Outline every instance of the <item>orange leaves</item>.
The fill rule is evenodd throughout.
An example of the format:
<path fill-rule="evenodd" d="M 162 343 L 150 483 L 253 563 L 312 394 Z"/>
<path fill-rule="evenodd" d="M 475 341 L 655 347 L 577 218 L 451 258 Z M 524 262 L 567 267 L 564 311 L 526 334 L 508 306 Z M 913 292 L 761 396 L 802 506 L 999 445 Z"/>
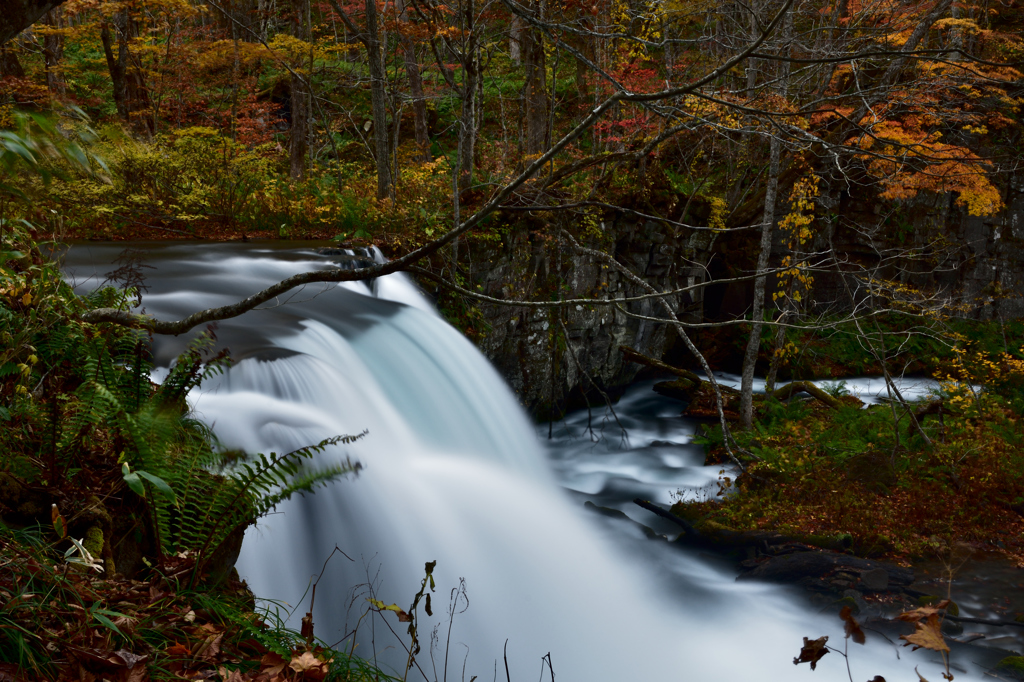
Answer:
<path fill-rule="evenodd" d="M 894 200 L 910 200 L 921 191 L 938 193 L 955 192 L 959 194 L 956 204 L 964 208 L 973 216 L 993 215 L 1003 208 L 1000 192 L 987 177 L 984 160 L 965 147 L 940 142 L 941 133 L 927 130 L 931 121 L 926 119 L 913 118 L 906 121 L 882 121 L 871 126 L 870 133 L 851 143 L 870 153 L 860 157 L 866 161 L 868 172 L 880 180 L 882 198 Z"/>

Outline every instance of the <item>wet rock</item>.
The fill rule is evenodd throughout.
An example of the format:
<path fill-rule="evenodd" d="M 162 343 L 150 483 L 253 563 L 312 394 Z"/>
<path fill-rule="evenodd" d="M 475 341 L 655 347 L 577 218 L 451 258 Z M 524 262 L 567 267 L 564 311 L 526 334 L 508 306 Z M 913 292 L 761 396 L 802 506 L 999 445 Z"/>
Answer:
<path fill-rule="evenodd" d="M 828 551 L 805 551 L 778 556 L 769 557 L 750 570 L 740 575 L 738 580 L 762 580 L 772 582 L 805 584 L 809 581 L 823 582 L 838 590 L 850 587 L 850 577 L 856 577 L 855 586 L 863 591 L 898 591 L 914 582 L 913 570 L 905 568 Z M 882 573 L 885 573 L 885 589 L 876 588 L 881 583 Z"/>
<path fill-rule="evenodd" d="M 860 592 L 854 589 L 848 589 L 842 593 L 841 605 L 849 605 L 855 615 L 862 615 L 868 612 L 869 606 Z"/>
<path fill-rule="evenodd" d="M 679 400 L 686 403 L 692 402 L 697 386 L 691 381 L 681 378 L 670 381 L 666 381 L 655 383 L 652 389 L 657 393 L 663 396 Z"/>
<path fill-rule="evenodd" d="M 948 636 L 955 636 L 963 634 L 964 628 L 962 624 L 954 620 L 946 618 L 941 622 L 941 633 Z"/>
<path fill-rule="evenodd" d="M 877 568 L 861 572 L 860 579 L 863 586 L 867 589 L 873 591 L 887 591 L 889 584 L 889 572 L 882 568 Z"/>
<path fill-rule="evenodd" d="M 586 501 L 583 506 L 590 511 L 612 518 L 628 522 L 636 527 L 650 539 L 657 539 L 666 540 L 665 536 L 658 533 L 649 527 L 634 520 L 620 510 L 596 505 L 589 501 Z"/>

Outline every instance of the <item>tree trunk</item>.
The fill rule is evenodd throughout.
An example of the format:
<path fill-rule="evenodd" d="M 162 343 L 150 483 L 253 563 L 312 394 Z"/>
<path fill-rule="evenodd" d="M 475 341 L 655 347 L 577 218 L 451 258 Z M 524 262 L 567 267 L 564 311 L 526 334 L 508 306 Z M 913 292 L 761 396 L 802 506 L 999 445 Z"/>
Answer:
<path fill-rule="evenodd" d="M 462 56 L 463 75 L 461 116 L 459 135 L 459 189 L 467 189 L 472 183 L 475 154 L 475 144 L 477 133 L 477 100 L 479 80 L 478 42 L 475 23 L 475 0 L 467 0 L 464 8 L 466 41 Z"/>
<path fill-rule="evenodd" d="M 58 33 L 47 33 L 44 37 L 43 43 L 44 57 L 46 72 L 47 86 L 51 93 L 62 98 L 66 93 L 66 85 L 61 64 L 64 52 L 64 37 Z M 61 8 L 56 8 L 44 16 L 44 22 L 53 29 L 59 29 L 63 27 L 63 17 Z"/>
<path fill-rule="evenodd" d="M 25 78 L 25 73 L 21 64 L 13 47 L 8 46 L 0 48 L 0 77 Z"/>
<path fill-rule="evenodd" d="M 135 130 L 151 135 L 155 129 L 151 104 L 140 63 L 132 57 L 129 47 L 129 40 L 135 27 L 126 10 L 117 13 L 108 21 L 104 22 L 101 28 L 101 39 L 113 87 L 113 96 L 118 113 L 123 120 Z M 116 33 L 117 51 L 116 57 L 113 50 L 115 37 L 111 32 L 111 25 Z"/>
<path fill-rule="evenodd" d="M 781 149 L 781 140 L 776 136 L 772 136 L 770 144 L 770 161 L 765 198 L 760 245 L 754 288 L 754 295 L 752 308 L 752 326 L 743 361 L 741 383 L 740 420 L 742 429 L 751 429 L 753 418 L 753 408 L 752 401 L 754 372 L 760 344 L 760 336 L 763 324 L 764 298 L 767 278 L 765 272 L 768 267 L 775 216 L 775 203 L 778 186 Z"/>
<path fill-rule="evenodd" d="M 548 100 L 546 84 L 546 63 L 542 36 L 537 30 L 529 26 L 523 26 L 521 51 L 526 70 L 524 93 L 525 127 L 525 154 L 534 155 L 542 153 L 546 147 L 548 127 Z"/>
<path fill-rule="evenodd" d="M 405 68 L 410 90 L 414 115 L 414 137 L 421 154 L 420 158 L 424 161 L 431 161 L 431 156 L 426 103 L 419 62 L 416 55 L 415 44 L 410 37 L 399 30 L 397 34 L 402 48 Z M 397 0 L 396 7 L 399 13 L 400 22 L 407 22 L 407 12 L 404 0 Z"/>
<path fill-rule="evenodd" d="M 296 70 L 290 78 L 291 92 L 290 102 L 291 110 L 291 123 L 289 143 L 290 178 L 299 181 L 305 177 L 305 164 L 307 151 L 310 113 L 310 94 L 308 84 L 308 72 L 304 75 L 300 66 L 296 64 Z M 296 14 L 294 34 L 297 39 L 309 41 L 309 0 L 293 0 L 293 7 Z"/>
<path fill-rule="evenodd" d="M 746 73 L 746 97 L 753 97 L 757 82 L 758 68 L 757 60 L 751 57 L 747 60 Z M 752 42 L 755 41 L 759 35 L 757 17 L 757 3 L 752 0 L 748 11 L 749 31 L 748 41 Z"/>
<path fill-rule="evenodd" d="M 386 95 L 386 77 L 378 24 L 378 14 L 376 0 L 365 0 L 366 22 L 366 38 L 371 84 L 371 99 L 377 180 L 377 198 L 381 199 L 394 196 L 390 163 L 390 155 L 387 118 Z"/>
<path fill-rule="evenodd" d="M 522 35 L 524 28 L 524 23 L 517 15 L 513 15 L 510 24 L 509 51 L 510 60 L 517 66 L 521 65 L 522 41 Z"/>
<path fill-rule="evenodd" d="M 101 27 L 101 40 L 113 87 L 113 98 L 118 114 L 125 122 L 129 122 L 129 112 L 127 106 L 127 87 L 125 75 L 127 54 L 125 50 L 119 49 L 116 58 L 113 49 L 113 37 L 110 30 L 110 22 L 104 21 Z M 121 28 L 117 23 L 122 14 L 121 12 L 114 16 L 115 28 L 120 33 Z"/>

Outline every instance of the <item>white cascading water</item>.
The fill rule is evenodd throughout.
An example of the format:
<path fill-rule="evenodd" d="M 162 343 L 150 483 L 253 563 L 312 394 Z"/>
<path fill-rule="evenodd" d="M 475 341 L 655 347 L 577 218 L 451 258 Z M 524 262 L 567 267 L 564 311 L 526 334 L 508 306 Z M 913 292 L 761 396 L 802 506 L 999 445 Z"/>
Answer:
<path fill-rule="evenodd" d="M 699 488 L 717 476 L 694 451 L 657 445 L 637 455 L 653 434 L 634 429 L 630 447 L 615 444 L 618 432 L 596 446 L 581 436 L 579 414 L 558 425 L 550 462 L 528 420 L 501 378 L 470 343 L 438 317 L 406 278 L 392 275 L 371 284 L 309 286 L 284 300 L 219 325 L 218 340 L 232 349 L 237 364 L 191 397 L 196 415 L 210 423 L 224 446 L 252 451 L 288 451 L 338 434 L 368 433 L 355 444 L 330 449 L 322 461 L 348 456 L 365 466 L 360 474 L 284 504 L 248 532 L 237 568 L 258 596 L 289 604 L 292 626 L 309 607 L 309 587 L 336 546 L 349 556 L 333 556 L 317 586 L 313 617 L 318 637 L 331 645 L 345 637 L 367 608 L 367 583 L 377 598 L 407 609 L 422 580 L 424 562 L 437 560 L 432 618 L 420 611 L 419 635 L 423 650 L 408 679 L 443 680 L 447 649 L 447 680 L 506 680 L 504 648 L 511 682 L 526 682 L 542 673 L 541 657 L 548 653 L 557 679 L 602 682 L 641 680 L 847 680 L 841 656 L 826 656 L 816 671 L 792 665 L 803 638 L 828 634 L 841 647 L 842 629 L 837 616 L 811 613 L 794 590 L 737 581 L 727 565 L 666 543 L 646 540 L 633 524 L 584 512 L 580 498 L 606 490 L 614 478 L 641 481 L 651 499 L 666 501 L 674 490 Z M 307 249 L 285 250 L 236 245 L 155 245 L 150 253 L 145 309 L 164 320 L 234 301 L 297 271 L 334 266 Z M 895 647 L 878 638 L 850 652 L 855 680 L 882 675 L 891 682 L 915 679 L 914 666 L 928 679 L 941 679 L 938 658 Z M 406 624 L 386 613 L 397 640 L 376 615 L 360 622 L 356 651 L 401 674 L 405 665 Z M 96 285 L 95 275 L 108 269 L 119 247 L 75 246 L 67 257 L 68 276 L 85 288 Z M 694 423 L 665 419 L 657 437 L 685 445 Z M 181 350 L 183 340 L 157 340 L 155 356 L 164 363 Z M 460 599 L 454 618 L 449 615 L 449 595 L 464 577 L 469 607 Z M 636 508 L 630 514 L 648 524 L 652 519 Z M 429 634 L 437 625 L 440 639 L 432 648 Z M 645 468 L 643 456 L 656 458 L 659 465 Z"/>

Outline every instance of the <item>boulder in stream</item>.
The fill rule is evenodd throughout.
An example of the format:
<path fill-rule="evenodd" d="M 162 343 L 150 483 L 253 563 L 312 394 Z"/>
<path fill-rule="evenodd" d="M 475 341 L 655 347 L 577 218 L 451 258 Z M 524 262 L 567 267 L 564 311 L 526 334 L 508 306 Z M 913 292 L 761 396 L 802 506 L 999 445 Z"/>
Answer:
<path fill-rule="evenodd" d="M 804 551 L 776 556 L 770 556 L 739 576 L 737 580 L 760 580 L 774 582 L 803 584 L 809 588 L 820 591 L 843 591 L 851 588 L 863 592 L 898 592 L 910 586 L 914 580 L 914 574 L 912 569 L 828 551 Z"/>

